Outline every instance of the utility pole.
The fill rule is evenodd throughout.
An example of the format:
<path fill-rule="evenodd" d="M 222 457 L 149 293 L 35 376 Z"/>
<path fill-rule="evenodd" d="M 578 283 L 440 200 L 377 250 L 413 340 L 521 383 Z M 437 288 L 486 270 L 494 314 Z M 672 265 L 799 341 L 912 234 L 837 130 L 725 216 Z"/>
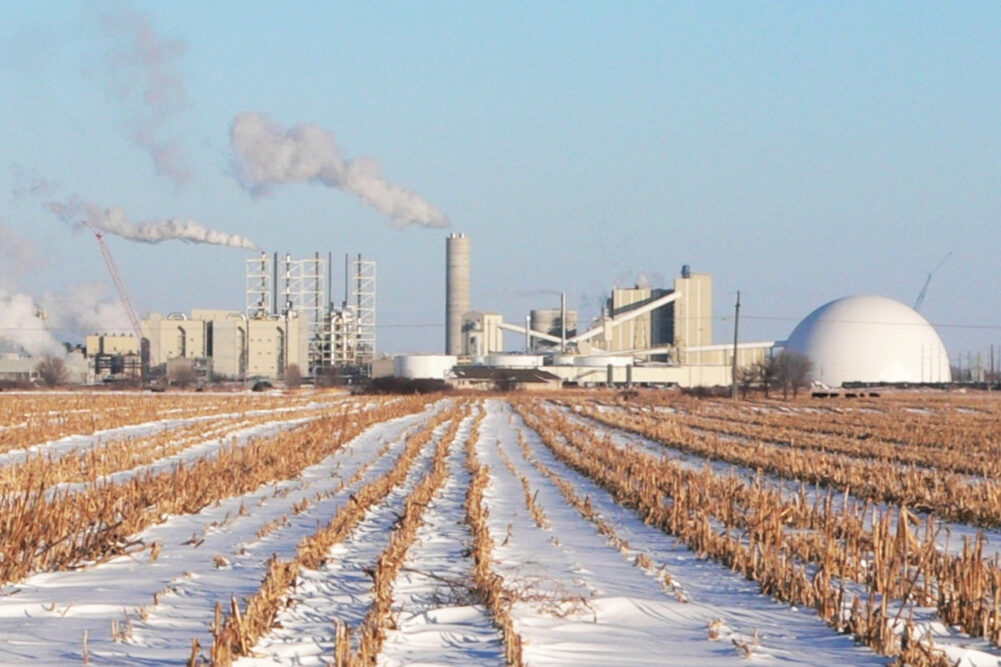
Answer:
<path fill-rule="evenodd" d="M 987 385 L 987 391 L 990 391 L 991 387 L 994 383 L 995 378 L 994 373 L 994 347 L 995 346 L 991 345 L 991 378 Z"/>
<path fill-rule="evenodd" d="M 737 374 L 738 331 L 740 303 L 740 292 L 738 289 L 735 307 L 734 330 L 733 355 L 732 364 L 732 387 L 731 398 L 735 400 L 737 396 L 738 387 L 737 386 L 738 379 Z"/>

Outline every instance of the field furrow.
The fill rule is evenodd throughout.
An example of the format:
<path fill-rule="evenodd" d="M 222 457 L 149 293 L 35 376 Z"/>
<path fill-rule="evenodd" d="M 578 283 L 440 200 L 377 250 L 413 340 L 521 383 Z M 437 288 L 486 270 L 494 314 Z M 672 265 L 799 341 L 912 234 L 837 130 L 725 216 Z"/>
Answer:
<path fill-rule="evenodd" d="M 703 401 L 661 392 L 580 391 L 558 395 L 359 397 L 336 394 L 147 396 L 126 393 L 83 399 L 70 395 L 0 395 L 0 663 L 448 665 L 487 664 L 832 664 L 1001 665 L 1001 493 L 990 466 L 1001 408 L 981 397 L 907 395 L 842 404 L 813 400 Z"/>

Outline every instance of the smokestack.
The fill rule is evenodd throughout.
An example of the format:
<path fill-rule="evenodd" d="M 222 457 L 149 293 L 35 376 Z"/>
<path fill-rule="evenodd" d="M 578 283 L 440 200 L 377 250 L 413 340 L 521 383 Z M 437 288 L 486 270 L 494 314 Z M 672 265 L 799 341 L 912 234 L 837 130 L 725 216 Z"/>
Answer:
<path fill-rule="evenodd" d="M 454 233 L 447 236 L 446 251 L 446 327 L 445 352 L 450 355 L 460 355 L 462 351 L 462 316 L 469 311 L 470 299 L 470 268 L 469 239 L 463 233 Z"/>

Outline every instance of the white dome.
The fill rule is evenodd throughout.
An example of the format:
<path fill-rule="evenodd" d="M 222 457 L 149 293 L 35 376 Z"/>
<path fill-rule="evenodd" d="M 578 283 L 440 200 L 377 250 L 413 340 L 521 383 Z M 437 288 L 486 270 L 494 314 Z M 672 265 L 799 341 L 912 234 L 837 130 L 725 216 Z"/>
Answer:
<path fill-rule="evenodd" d="M 847 297 L 830 302 L 813 311 L 794 329 L 787 342 L 787 349 L 805 355 L 813 362 L 812 378 L 830 386 L 838 386 L 846 382 L 951 382 L 948 353 L 938 334 L 925 318 L 908 306 L 886 297 L 867 295 Z"/>

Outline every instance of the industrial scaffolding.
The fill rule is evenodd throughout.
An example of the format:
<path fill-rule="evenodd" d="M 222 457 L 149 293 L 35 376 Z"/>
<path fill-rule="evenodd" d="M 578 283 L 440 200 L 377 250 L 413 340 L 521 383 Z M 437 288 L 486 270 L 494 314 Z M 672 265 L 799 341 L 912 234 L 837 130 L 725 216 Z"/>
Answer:
<path fill-rule="evenodd" d="M 375 356 L 376 348 L 376 262 L 358 255 L 355 259 L 345 256 L 345 279 L 346 283 L 345 298 L 341 308 L 331 314 L 330 321 L 332 361 L 336 367 L 355 367 L 368 366 Z"/>
<path fill-rule="evenodd" d="M 326 287 L 327 265 L 326 259 L 316 253 L 313 258 L 301 259 L 294 259 L 289 255 L 285 256 L 282 293 L 284 304 L 282 314 L 296 313 L 301 323 L 305 321 L 308 339 L 308 349 L 309 371 L 312 376 L 319 369 L 325 367 L 324 361 L 329 349 L 329 342 L 324 340 L 328 307 Z"/>
<path fill-rule="evenodd" d="M 335 309 L 332 300 L 331 261 L 317 253 L 312 258 L 296 259 L 287 254 L 282 259 L 276 254 L 263 253 L 257 258 L 246 261 L 246 314 L 249 319 L 273 316 L 294 316 L 307 325 L 309 373 L 314 375 L 332 367 L 366 369 L 349 375 L 367 375 L 367 366 L 376 356 L 376 261 L 345 254 L 345 281 L 344 300 L 339 309 Z"/>
<path fill-rule="evenodd" d="M 259 258 L 246 260 L 246 314 L 248 318 L 262 318 L 274 314 L 274 260 L 266 253 L 262 252 Z"/>

